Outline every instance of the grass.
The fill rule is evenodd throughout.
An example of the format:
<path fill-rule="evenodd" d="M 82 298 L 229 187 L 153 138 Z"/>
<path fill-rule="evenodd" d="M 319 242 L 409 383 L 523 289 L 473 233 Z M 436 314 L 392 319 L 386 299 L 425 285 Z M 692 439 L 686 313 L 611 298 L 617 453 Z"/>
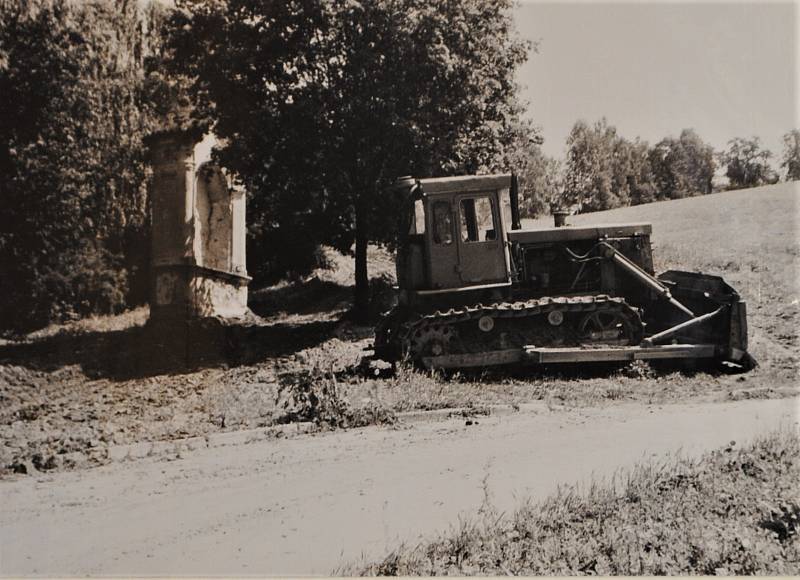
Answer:
<path fill-rule="evenodd" d="M 541 503 L 524 503 L 513 515 L 497 514 L 488 491 L 478 514 L 442 536 L 415 546 L 401 546 L 381 561 L 360 566 L 352 565 L 339 573 L 366 575 L 705 575 L 800 574 L 800 499 L 796 482 L 800 481 L 800 438 L 795 430 L 784 429 L 775 432 L 740 450 L 732 443 L 697 460 L 682 459 L 668 463 L 643 463 L 609 481 L 594 482 L 588 489 L 563 488 Z"/>
<path fill-rule="evenodd" d="M 529 368 L 478 373 L 459 373 L 448 375 L 423 371 L 401 365 L 394 376 L 386 379 L 353 378 L 341 385 L 341 392 L 352 401 L 376 402 L 396 412 L 496 405 L 517 405 L 528 402 L 542 402 L 554 407 L 586 407 L 628 401 L 656 404 L 685 401 L 718 401 L 790 397 L 797 395 L 796 384 L 764 381 L 750 375 L 731 375 L 666 367 L 656 371 L 645 363 L 638 361 L 623 367 L 596 366 L 577 369 L 564 367 L 537 370 Z"/>
<path fill-rule="evenodd" d="M 314 366 L 306 370 L 284 376 L 276 403 L 277 410 L 276 423 L 312 422 L 321 428 L 349 428 L 380 424 L 392 424 L 396 422 L 396 416 L 393 410 L 381 404 L 377 399 L 363 400 L 357 405 L 353 405 L 340 386 L 336 373 Z"/>
<path fill-rule="evenodd" d="M 149 306 L 141 306 L 116 315 L 93 316 L 61 324 L 53 324 L 25 335 L 24 339 L 28 341 L 35 341 L 59 335 L 76 335 L 100 332 L 109 332 L 125 330 L 137 326 L 143 326 L 147 321 L 149 314 Z M 0 344 L 9 344 L 11 341 L 1 339 Z"/>

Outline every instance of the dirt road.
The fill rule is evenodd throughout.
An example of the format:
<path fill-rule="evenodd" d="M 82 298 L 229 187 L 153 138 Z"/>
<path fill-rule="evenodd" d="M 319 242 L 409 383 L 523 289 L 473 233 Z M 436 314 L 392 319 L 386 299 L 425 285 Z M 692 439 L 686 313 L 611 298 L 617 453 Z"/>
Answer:
<path fill-rule="evenodd" d="M 729 403 L 652 406 L 628 404 L 599 409 L 521 412 L 510 416 L 478 418 L 479 424 L 466 427 L 464 418 L 394 429 L 375 428 L 199 450 L 173 461 L 149 459 L 39 478 L 0 482 L 0 572 L 5 575 L 205 575 L 326 574 L 343 561 L 379 557 L 402 540 L 409 543 L 458 523 L 459 513 L 474 513 L 483 500 L 485 477 L 496 508 L 510 511 L 522 497 L 543 498 L 559 484 L 581 482 L 592 476 L 610 476 L 616 469 L 641 459 L 680 451 L 690 456 L 735 440 L 739 444 L 782 423 L 797 426 L 797 398 Z"/>

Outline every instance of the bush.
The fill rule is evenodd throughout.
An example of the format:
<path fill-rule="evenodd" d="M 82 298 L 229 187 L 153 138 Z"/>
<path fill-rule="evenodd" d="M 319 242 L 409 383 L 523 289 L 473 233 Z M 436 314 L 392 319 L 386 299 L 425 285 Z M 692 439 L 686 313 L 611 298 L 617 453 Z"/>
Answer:
<path fill-rule="evenodd" d="M 36 264 L 32 267 L 16 269 L 12 283 L 16 285 L 16 291 L 12 290 L 0 307 L 0 316 L 7 328 L 22 329 L 42 327 L 53 321 L 67 321 L 98 313 L 119 313 L 125 308 L 128 289 L 129 272 L 120 265 L 120 259 L 96 243 L 85 240 L 76 248 L 68 250 L 55 261 Z"/>
<path fill-rule="evenodd" d="M 275 423 L 312 422 L 321 427 L 331 429 L 361 427 L 374 424 L 392 424 L 396 422 L 396 417 L 393 411 L 375 403 L 362 407 L 355 407 L 341 394 L 335 373 L 325 371 L 315 366 L 309 370 L 283 376 L 275 405 L 279 412 Z"/>
<path fill-rule="evenodd" d="M 393 276 L 383 273 L 378 276 L 370 279 L 370 292 L 369 315 L 371 319 L 376 319 L 382 314 L 390 310 L 396 306 L 397 302 L 397 295 L 394 286 L 395 282 Z"/>
<path fill-rule="evenodd" d="M 53 297 L 48 309 L 48 320 L 63 320 L 74 319 L 99 312 L 115 314 L 121 311 L 125 306 L 128 287 L 128 272 L 119 265 L 119 258 L 94 243 L 84 240 L 78 248 L 70 251 L 63 257 L 59 268 L 46 268 L 36 281 L 35 286 L 44 290 L 39 295 Z"/>
<path fill-rule="evenodd" d="M 147 235 L 146 170 L 142 137 L 154 128 L 155 118 L 149 111 L 144 92 L 144 60 L 158 43 L 152 22 L 157 12 L 140 8 L 136 1 L 75 3 L 33 0 L 20 3 L 0 2 L 0 92 L 3 101 L 0 116 L 0 170 L 4 208 L 0 216 L 0 295 L 4 296 L 0 312 L 0 330 L 21 330 L 86 314 L 103 314 L 115 312 L 129 300 L 128 291 L 134 288 L 136 303 L 143 299 Z"/>

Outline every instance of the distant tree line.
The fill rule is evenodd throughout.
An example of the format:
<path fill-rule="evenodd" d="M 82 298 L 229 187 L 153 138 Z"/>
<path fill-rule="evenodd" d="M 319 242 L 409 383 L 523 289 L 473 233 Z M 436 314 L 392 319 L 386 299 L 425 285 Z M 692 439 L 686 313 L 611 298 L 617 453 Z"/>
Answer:
<path fill-rule="evenodd" d="M 398 175 L 439 176 L 516 170 L 521 178 L 524 210 L 528 216 L 547 212 L 553 204 L 574 204 L 587 211 L 709 193 L 717 163 L 725 165 L 731 187 L 747 187 L 777 179 L 758 140 L 733 140 L 725 152 L 718 155 L 690 129 L 654 145 L 622 137 L 608 122 L 577 123 L 570 134 L 564 161 L 543 154 L 541 134 L 524 116 L 514 76 L 533 48 L 514 32 L 511 0 L 285 0 L 178 0 L 173 8 L 131 0 L 0 0 L 0 290 L 0 331 L 21 331 L 56 321 L 118 311 L 147 301 L 149 232 L 148 167 L 144 138 L 154 131 L 183 123 L 199 124 L 227 141 L 215 154 L 248 188 L 248 266 L 258 285 L 281 273 L 313 264 L 314 249 L 323 242 L 355 255 L 356 305 L 363 308 L 368 297 L 367 243 L 394 243 L 399 202 L 386 186 Z M 800 131 L 787 133 L 780 168 L 788 179 L 800 179 Z"/>
<path fill-rule="evenodd" d="M 604 118 L 592 125 L 580 120 L 573 127 L 566 141 L 566 160 L 562 163 L 543 154 L 538 146 L 529 151 L 527 164 L 520 165 L 524 181 L 532 185 L 526 192 L 529 197 L 522 206 L 528 216 L 544 214 L 548 208 L 555 205 L 571 207 L 581 212 L 599 211 L 618 207 L 707 194 L 721 188 L 715 181 L 717 167 L 724 168 L 727 181 L 726 189 L 740 189 L 778 182 L 780 173 L 770 166 L 772 153 L 762 147 L 758 138 L 734 138 L 725 150 L 717 152 L 691 129 L 684 129 L 678 138 L 666 137 L 653 146 L 637 138 L 632 141 L 622 136 Z M 784 135 L 784 150 L 779 167 L 786 181 L 800 180 L 800 130 L 795 129 Z"/>

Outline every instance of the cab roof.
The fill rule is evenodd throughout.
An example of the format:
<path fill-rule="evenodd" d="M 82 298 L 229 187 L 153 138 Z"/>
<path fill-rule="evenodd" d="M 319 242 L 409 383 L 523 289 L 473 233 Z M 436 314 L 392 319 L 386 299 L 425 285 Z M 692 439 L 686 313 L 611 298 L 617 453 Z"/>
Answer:
<path fill-rule="evenodd" d="M 511 184 L 511 174 L 492 174 L 494 175 L 476 176 L 463 176 L 419 179 L 424 194 L 463 192 L 486 191 L 492 191 L 509 188 Z"/>
<path fill-rule="evenodd" d="M 644 236 L 650 236 L 652 232 L 652 227 L 650 223 L 628 223 L 626 224 L 607 224 L 599 225 L 552 227 L 540 229 L 522 230 L 513 230 L 508 232 L 509 241 L 518 242 L 523 244 L 549 242 L 558 242 L 582 240 L 596 240 L 606 237 L 612 238 L 617 237 Z"/>

